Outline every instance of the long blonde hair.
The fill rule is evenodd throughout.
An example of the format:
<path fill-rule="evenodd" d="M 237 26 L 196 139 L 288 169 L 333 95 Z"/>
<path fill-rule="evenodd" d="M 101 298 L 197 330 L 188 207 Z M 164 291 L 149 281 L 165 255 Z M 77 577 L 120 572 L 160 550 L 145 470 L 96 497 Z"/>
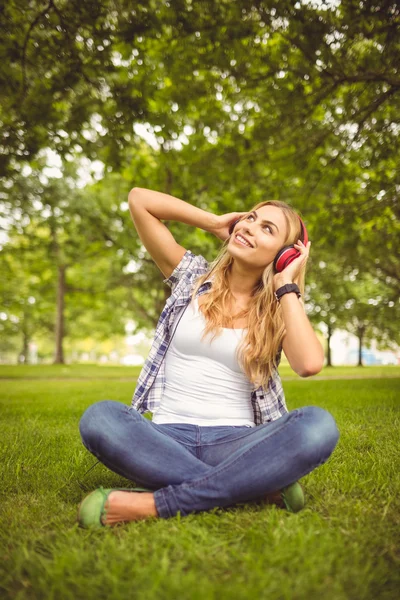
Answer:
<path fill-rule="evenodd" d="M 251 296 L 249 307 L 232 317 L 230 313 L 230 306 L 233 299 L 228 283 L 228 277 L 234 258 L 227 252 L 230 236 L 223 244 L 216 258 L 210 264 L 210 269 L 196 281 L 191 298 L 194 302 L 199 287 L 213 274 L 211 290 L 206 294 L 202 310 L 206 320 L 206 325 L 202 337 L 202 342 L 207 335 L 212 334 L 211 342 L 222 333 L 223 323 L 228 322 L 232 324 L 234 319 L 238 317 L 248 315 L 248 321 L 247 332 L 242 338 L 237 348 L 236 356 L 245 374 L 256 390 L 260 385 L 266 386 L 273 372 L 278 367 L 282 340 L 286 332 L 281 312 L 280 304 L 276 300 L 274 294 L 273 275 L 274 277 L 273 261 L 265 267 L 261 277 L 253 289 Z M 283 246 L 295 243 L 301 238 L 301 225 L 297 213 L 290 205 L 281 201 L 265 201 L 257 204 L 252 210 L 256 210 L 267 205 L 275 206 L 282 210 L 287 224 L 287 236 L 284 242 Z M 305 271 L 305 264 L 294 281 L 299 287 L 302 297 L 304 293 Z"/>

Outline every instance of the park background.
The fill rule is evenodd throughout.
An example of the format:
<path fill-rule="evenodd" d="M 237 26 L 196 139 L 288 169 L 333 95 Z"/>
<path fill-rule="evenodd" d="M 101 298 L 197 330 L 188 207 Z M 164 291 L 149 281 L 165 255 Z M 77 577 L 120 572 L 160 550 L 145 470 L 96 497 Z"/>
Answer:
<path fill-rule="evenodd" d="M 0 372 L 3 439 L 2 460 L 2 589 L 8 597 L 117 598 L 136 593 L 142 598 L 394 598 L 399 584 L 399 459 L 398 450 L 400 238 L 399 216 L 400 10 L 397 2 L 358 0 L 240 1 L 148 0 L 130 3 L 126 0 L 6 0 L 1 8 L 0 115 L 0 215 L 1 237 L 0 320 Z M 145 522 L 96 534 L 83 533 L 74 525 L 76 507 L 84 494 L 99 485 L 125 486 L 130 483 L 98 466 L 87 474 L 94 460 L 82 447 L 77 429 L 80 416 L 87 405 L 108 396 L 129 403 L 159 315 L 171 291 L 139 239 L 129 215 L 127 196 L 133 186 L 165 192 L 215 214 L 240 211 L 268 198 L 289 201 L 303 216 L 312 243 L 306 278 L 305 307 L 326 351 L 326 366 L 318 377 L 299 379 L 283 359 L 281 372 L 289 409 L 312 403 L 325 407 L 335 416 L 342 435 L 332 459 L 306 478 L 307 508 L 298 515 L 286 515 L 272 507 L 248 507 L 159 522 Z M 177 222 L 165 222 L 181 245 L 212 261 L 222 242 L 204 231 Z"/>

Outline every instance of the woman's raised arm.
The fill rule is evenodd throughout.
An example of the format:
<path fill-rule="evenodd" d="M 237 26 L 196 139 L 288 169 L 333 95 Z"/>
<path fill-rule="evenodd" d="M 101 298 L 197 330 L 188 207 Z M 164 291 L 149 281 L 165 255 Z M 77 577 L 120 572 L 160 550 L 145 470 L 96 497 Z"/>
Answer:
<path fill-rule="evenodd" d="M 128 199 L 131 216 L 141 241 L 164 276 L 168 278 L 179 263 L 186 251 L 184 247 L 177 243 L 170 231 L 161 221 L 161 219 L 178 221 L 201 228 L 207 231 L 211 230 L 216 218 L 214 215 L 170 195 L 141 188 L 133 188 L 129 194 Z"/>

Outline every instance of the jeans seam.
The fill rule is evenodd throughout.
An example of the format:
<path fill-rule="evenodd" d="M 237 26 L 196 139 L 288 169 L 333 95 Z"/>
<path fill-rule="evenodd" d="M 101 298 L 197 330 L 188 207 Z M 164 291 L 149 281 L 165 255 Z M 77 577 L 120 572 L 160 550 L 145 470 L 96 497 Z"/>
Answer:
<path fill-rule="evenodd" d="M 201 449 L 200 445 L 201 439 L 201 433 L 200 428 L 197 424 L 196 426 L 195 433 L 195 450 L 196 456 L 200 461 L 201 453 Z"/>

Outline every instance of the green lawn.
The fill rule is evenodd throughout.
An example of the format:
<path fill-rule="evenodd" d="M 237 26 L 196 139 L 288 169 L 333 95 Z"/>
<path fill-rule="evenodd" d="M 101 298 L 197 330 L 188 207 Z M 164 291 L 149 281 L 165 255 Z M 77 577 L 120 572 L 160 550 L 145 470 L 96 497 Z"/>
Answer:
<path fill-rule="evenodd" d="M 130 598 L 172 600 L 266 599 L 270 600 L 323 599 L 398 599 L 400 583 L 400 458 L 398 442 L 400 373 L 398 367 L 324 370 L 320 375 L 343 377 L 363 372 L 365 379 L 308 380 L 297 378 L 284 383 L 289 410 L 306 405 L 318 405 L 330 410 L 336 419 L 341 435 L 338 446 L 328 462 L 303 479 L 308 501 L 305 510 L 294 515 L 273 507 L 248 504 L 179 518 L 150 520 L 98 531 L 81 530 L 76 523 L 77 506 L 85 494 L 100 485 L 115 487 L 131 484 L 100 465 L 84 475 L 96 461 L 82 446 L 78 430 L 79 418 L 86 407 L 101 399 L 115 399 L 129 403 L 133 392 L 138 369 L 113 367 L 0 367 L 1 392 L 1 481 L 0 524 L 0 597 L 24 599 L 122 599 Z"/>
<path fill-rule="evenodd" d="M 6 378 L 59 379 L 88 379 L 92 380 L 115 379 L 136 379 L 142 367 L 103 366 L 93 365 L 71 364 L 73 365 L 14 365 L 0 366 L 0 379 Z M 362 378 L 369 377 L 373 378 L 380 377 L 388 378 L 393 377 L 400 378 L 400 366 L 351 367 L 326 367 L 317 375 L 307 380 L 342 377 Z M 282 379 L 287 377 L 301 379 L 283 360 L 279 370 Z"/>

